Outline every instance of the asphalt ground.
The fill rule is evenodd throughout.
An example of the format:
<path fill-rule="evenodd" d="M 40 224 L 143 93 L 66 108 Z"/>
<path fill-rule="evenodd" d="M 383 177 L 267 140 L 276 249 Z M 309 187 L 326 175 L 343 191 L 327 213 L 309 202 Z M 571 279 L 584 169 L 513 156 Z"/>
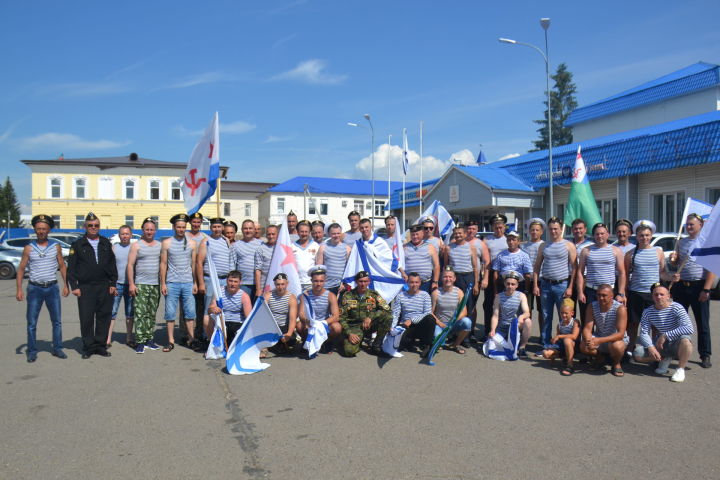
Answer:
<path fill-rule="evenodd" d="M 400 479 L 697 478 L 720 478 L 719 364 L 710 370 L 700 368 L 694 352 L 685 383 L 677 384 L 641 365 L 627 364 L 625 378 L 590 371 L 581 365 L 572 377 L 563 378 L 549 361 L 532 359 L 515 362 L 490 361 L 471 350 L 465 356 L 444 350 L 438 354 L 436 367 L 422 364 L 416 353 L 388 361 L 362 353 L 355 359 L 345 359 L 336 353 L 306 360 L 295 357 L 270 358 L 271 368 L 250 376 L 231 376 L 222 372 L 223 362 L 209 361 L 181 346 L 169 353 L 159 351 L 138 355 L 124 345 L 124 323 L 116 326 L 111 358 L 81 359 L 77 305 L 73 296 L 63 300 L 63 324 L 67 361 L 50 356 L 51 326 L 45 309 L 38 325 L 39 359 L 33 364 L 26 363 L 25 303 L 14 300 L 14 280 L 0 282 L 0 401 L 4 412 L 0 421 L 0 479 L 145 479 L 186 478 Z M 714 301 L 711 310 L 715 346 L 719 345 L 720 304 Z M 160 344 L 167 338 L 162 325 L 155 337 Z"/>

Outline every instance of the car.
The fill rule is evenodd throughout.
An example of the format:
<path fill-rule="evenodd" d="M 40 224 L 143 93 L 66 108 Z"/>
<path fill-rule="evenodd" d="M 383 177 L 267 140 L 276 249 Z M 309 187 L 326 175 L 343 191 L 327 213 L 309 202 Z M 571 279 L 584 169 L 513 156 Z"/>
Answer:
<path fill-rule="evenodd" d="M 68 232 L 64 232 L 52 233 L 52 232 L 48 234 L 48 238 L 58 240 L 64 242 L 70 246 L 84 235 L 80 233 Z M 36 238 L 36 234 L 32 233 L 29 236 L 32 238 Z"/>
<path fill-rule="evenodd" d="M 18 238 L 13 238 L 5 240 L 0 244 L 0 246 L 22 252 L 25 246 L 37 239 L 32 237 L 20 237 Z M 62 252 L 63 257 L 65 258 L 69 255 L 70 245 L 61 240 L 53 239 L 55 241 L 60 244 Z"/>
<path fill-rule="evenodd" d="M 14 249 L 0 247 L 0 279 L 5 280 L 15 278 L 22 256 L 22 252 Z"/>
<path fill-rule="evenodd" d="M 116 244 L 120 243 L 120 241 L 118 233 L 116 233 L 110 237 L 111 244 Z M 130 243 L 133 243 L 137 241 L 141 238 L 141 235 L 137 234 L 132 234 L 131 236 Z"/>

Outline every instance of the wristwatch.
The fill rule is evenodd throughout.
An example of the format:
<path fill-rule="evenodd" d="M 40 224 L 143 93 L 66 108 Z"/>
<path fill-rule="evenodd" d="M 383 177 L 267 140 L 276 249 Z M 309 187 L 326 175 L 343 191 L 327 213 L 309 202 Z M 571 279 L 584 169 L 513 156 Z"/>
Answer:
<path fill-rule="evenodd" d="M 711 293 L 711 290 L 709 289 L 704 289 L 702 290 L 704 293 L 708 293 L 707 294 Z"/>

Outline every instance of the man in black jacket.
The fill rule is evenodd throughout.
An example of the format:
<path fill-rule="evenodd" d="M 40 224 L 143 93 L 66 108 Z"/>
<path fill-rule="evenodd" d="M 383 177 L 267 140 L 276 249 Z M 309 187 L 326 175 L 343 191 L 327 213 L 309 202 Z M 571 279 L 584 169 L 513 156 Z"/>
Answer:
<path fill-rule="evenodd" d="M 105 349 L 118 275 L 111 244 L 108 239 L 99 235 L 100 221 L 91 211 L 85 218 L 86 235 L 73 243 L 69 252 L 67 277 L 72 293 L 77 297 L 83 348 L 82 358 L 87 359 L 93 354 L 108 357 L 112 354 Z"/>

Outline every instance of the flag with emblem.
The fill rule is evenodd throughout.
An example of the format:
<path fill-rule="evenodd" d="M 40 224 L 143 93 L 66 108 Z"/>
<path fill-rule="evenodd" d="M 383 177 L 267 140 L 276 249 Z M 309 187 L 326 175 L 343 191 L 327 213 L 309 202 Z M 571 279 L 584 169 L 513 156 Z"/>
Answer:
<path fill-rule="evenodd" d="M 281 339 L 282 334 L 265 299 L 261 296 L 256 301 L 253 309 L 228 348 L 226 359 L 226 370 L 233 375 L 243 375 L 255 373 L 266 369 L 271 364 L 260 362 L 260 355 L 263 348 L 268 348 L 276 344 Z"/>
<path fill-rule="evenodd" d="M 219 126 L 218 113 L 215 112 L 214 117 L 193 150 L 187 165 L 182 184 L 185 210 L 191 215 L 199 210 L 203 205 L 215 192 L 220 172 L 219 155 Z"/>
<path fill-rule="evenodd" d="M 701 265 L 707 270 L 717 275 L 720 275 L 720 199 L 712 209 L 697 239 L 694 250 L 691 253 L 695 262 Z"/>
<path fill-rule="evenodd" d="M 452 217 L 439 200 L 435 200 L 421 215 L 414 223 L 419 225 L 427 217 L 432 217 L 436 227 L 435 234 L 442 238 L 447 242 L 449 241 L 456 224 Z"/>
<path fill-rule="evenodd" d="M 581 154 L 581 147 L 578 145 L 576 160 L 572 174 L 571 188 L 567 205 L 566 205 L 564 217 L 568 225 L 576 219 L 582 219 L 589 228 L 602 221 L 587 175 L 586 169 L 583 158 Z"/>
<path fill-rule="evenodd" d="M 298 269 L 292 248 L 292 243 L 287 226 L 287 220 L 285 220 L 279 229 L 278 238 L 273 253 L 265 285 L 263 290 L 264 292 L 271 291 L 274 287 L 274 283 L 273 279 L 277 274 L 282 273 L 287 274 L 288 284 L 287 290 L 298 297 L 302 291 L 298 273 Z"/>
<path fill-rule="evenodd" d="M 408 171 L 409 165 L 409 159 L 408 157 L 409 151 L 407 135 L 407 129 L 403 127 L 403 164 L 402 162 L 403 168 L 403 172 L 406 176 Z"/>

